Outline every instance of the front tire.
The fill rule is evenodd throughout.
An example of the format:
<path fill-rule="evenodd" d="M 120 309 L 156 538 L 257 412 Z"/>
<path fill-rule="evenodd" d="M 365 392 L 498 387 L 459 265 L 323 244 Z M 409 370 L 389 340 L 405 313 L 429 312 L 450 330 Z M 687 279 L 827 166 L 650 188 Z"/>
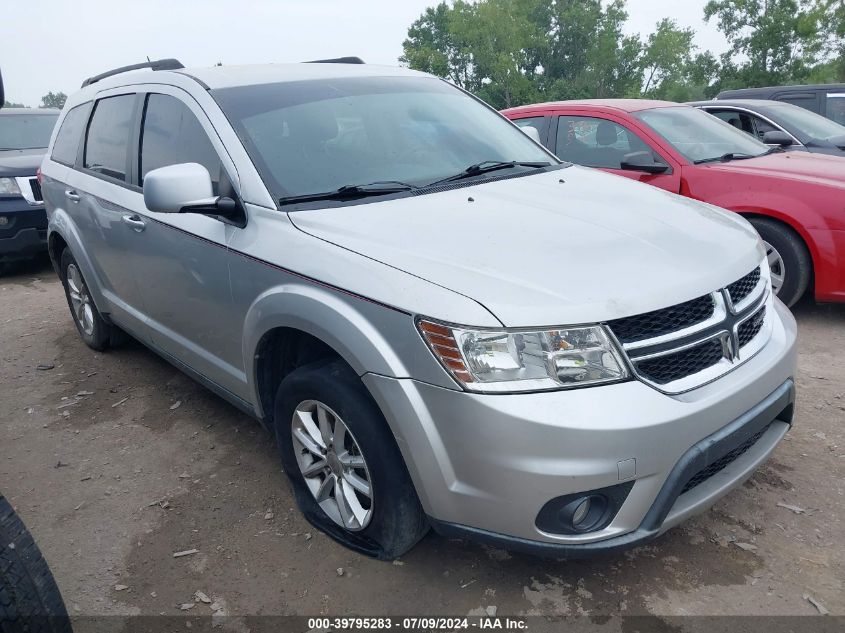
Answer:
<path fill-rule="evenodd" d="M 391 560 L 411 549 L 428 531 L 428 523 L 401 455 L 383 415 L 357 375 L 342 360 L 328 359 L 295 369 L 282 381 L 277 393 L 275 405 L 275 429 L 283 466 L 288 476 L 300 509 L 308 521 L 346 547 L 383 560 Z"/>
<path fill-rule="evenodd" d="M 82 339 L 90 347 L 98 351 L 103 351 L 111 344 L 113 336 L 113 326 L 106 322 L 95 305 L 85 280 L 76 261 L 68 248 L 65 248 L 61 255 L 60 262 L 60 278 L 63 284 L 67 300 L 73 320 Z"/>
<path fill-rule="evenodd" d="M 777 221 L 765 218 L 750 218 L 750 222 L 758 232 L 764 243 L 771 272 L 773 288 L 777 296 L 788 306 L 794 305 L 806 292 L 812 275 L 812 262 L 808 251 L 803 241 L 792 229 Z"/>

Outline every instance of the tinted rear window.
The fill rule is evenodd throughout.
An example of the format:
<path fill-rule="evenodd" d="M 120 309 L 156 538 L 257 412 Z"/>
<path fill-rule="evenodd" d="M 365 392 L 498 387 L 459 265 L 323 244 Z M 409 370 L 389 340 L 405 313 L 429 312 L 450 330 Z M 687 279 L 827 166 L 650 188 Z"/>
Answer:
<path fill-rule="evenodd" d="M 12 114 L 0 115 L 0 150 L 19 150 L 47 148 L 58 114 Z"/>
<path fill-rule="evenodd" d="M 125 180 L 128 147 L 135 95 L 123 95 L 101 99 L 97 102 L 88 131 L 85 154 L 84 166 L 88 169 L 119 180 Z"/>
<path fill-rule="evenodd" d="M 80 142 L 92 103 L 88 102 L 73 108 L 68 112 L 63 121 L 56 138 L 51 156 L 52 160 L 71 166 L 75 163 Z"/>

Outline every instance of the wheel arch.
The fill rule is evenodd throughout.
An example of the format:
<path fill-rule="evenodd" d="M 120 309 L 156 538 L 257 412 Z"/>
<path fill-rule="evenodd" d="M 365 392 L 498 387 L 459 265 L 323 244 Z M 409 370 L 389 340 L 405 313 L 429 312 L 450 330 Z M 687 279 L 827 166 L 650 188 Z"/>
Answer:
<path fill-rule="evenodd" d="M 810 286 L 812 289 L 814 277 L 814 273 L 820 261 L 820 254 L 815 240 L 810 232 L 803 226 L 788 215 L 775 211 L 755 209 L 746 210 L 740 209 L 732 209 L 748 220 L 753 219 L 764 219 L 777 222 L 785 226 L 793 232 L 800 238 L 809 253 L 811 262 L 811 277 Z"/>
<path fill-rule="evenodd" d="M 61 253 L 65 248 L 69 249 L 80 269 L 95 305 L 100 313 L 108 319 L 109 309 L 109 303 L 103 294 L 101 281 L 92 262 L 73 221 L 67 213 L 61 209 L 56 209 L 52 214 L 48 226 L 48 251 L 53 267 L 60 279 L 63 277 L 60 268 Z"/>
<path fill-rule="evenodd" d="M 273 400 L 281 380 L 296 367 L 332 356 L 340 358 L 359 376 L 372 373 L 394 377 L 408 377 L 410 372 L 396 350 L 388 342 L 383 333 L 391 327 L 398 327 L 404 321 L 414 328 L 410 315 L 352 296 L 346 296 L 336 291 L 296 282 L 269 289 L 256 298 L 247 313 L 244 324 L 243 349 L 248 383 L 259 419 L 268 424 L 272 422 Z"/>

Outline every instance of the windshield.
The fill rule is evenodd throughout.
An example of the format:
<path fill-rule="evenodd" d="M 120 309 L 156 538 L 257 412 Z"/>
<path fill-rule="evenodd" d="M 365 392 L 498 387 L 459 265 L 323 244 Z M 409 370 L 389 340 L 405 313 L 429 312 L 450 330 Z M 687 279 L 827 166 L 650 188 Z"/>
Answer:
<path fill-rule="evenodd" d="M 826 140 L 845 137 L 845 127 L 829 119 L 801 107 L 788 104 L 769 107 L 773 115 L 778 117 L 787 125 L 795 128 L 813 139 Z"/>
<path fill-rule="evenodd" d="M 768 146 L 710 114 L 690 106 L 680 106 L 650 109 L 638 112 L 634 115 L 647 124 L 665 139 L 680 153 L 692 162 L 714 160 L 729 154 L 739 157 L 752 157 L 764 154 L 771 150 Z"/>
<path fill-rule="evenodd" d="M 0 150 L 12 150 L 46 148 L 49 144 L 52 131 L 58 117 L 58 113 L 54 114 L 0 114 Z"/>
<path fill-rule="evenodd" d="M 272 194 L 278 199 L 334 191 L 342 187 L 383 183 L 421 186 L 453 176 L 473 165 L 495 161 L 539 162 L 559 164 L 520 130 L 481 103 L 443 81 L 427 77 L 358 77 L 265 84 L 213 90 L 212 94 L 235 129 Z M 538 170 L 514 164 L 506 173 L 533 173 Z"/>

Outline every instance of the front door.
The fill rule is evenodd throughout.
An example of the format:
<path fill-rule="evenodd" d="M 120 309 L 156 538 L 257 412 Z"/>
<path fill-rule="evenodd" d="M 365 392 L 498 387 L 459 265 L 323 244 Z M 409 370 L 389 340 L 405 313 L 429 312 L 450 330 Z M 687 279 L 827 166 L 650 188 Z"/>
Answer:
<path fill-rule="evenodd" d="M 639 135 L 621 122 L 592 115 L 565 114 L 557 116 L 556 134 L 553 151 L 560 159 L 581 165 L 598 168 L 628 178 L 665 189 L 674 193 L 680 193 L 680 176 L 678 172 L 666 158 Z M 658 174 L 622 169 L 621 164 L 625 155 L 641 151 L 650 152 L 655 162 L 667 165 L 667 171 Z"/>
<path fill-rule="evenodd" d="M 157 348 L 237 396 L 243 391 L 244 373 L 240 333 L 242 325 L 234 320 L 229 274 L 227 242 L 229 226 L 219 219 L 195 213 L 157 213 L 147 209 L 140 191 L 130 206 L 144 229 L 136 235 L 143 243 L 144 260 L 136 272 L 143 297 L 152 340 Z M 144 178 L 150 170 L 174 164 L 198 163 L 207 168 L 211 176 L 215 195 L 221 192 L 236 199 L 232 186 L 234 169 L 213 129 L 196 103 L 176 89 L 161 87 L 161 93 L 146 94 L 138 141 L 137 185 L 142 188 Z"/>

